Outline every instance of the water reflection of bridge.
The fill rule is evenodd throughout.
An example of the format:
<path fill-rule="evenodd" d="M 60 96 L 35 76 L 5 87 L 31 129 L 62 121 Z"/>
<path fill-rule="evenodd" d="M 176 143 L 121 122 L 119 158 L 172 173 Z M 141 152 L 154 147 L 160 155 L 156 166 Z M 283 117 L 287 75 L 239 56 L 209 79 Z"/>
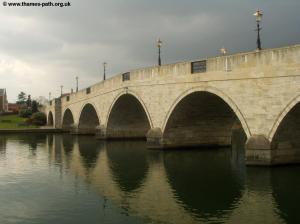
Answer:
<path fill-rule="evenodd" d="M 48 137 L 49 150 L 52 160 L 60 160 L 61 166 L 73 172 L 101 194 L 129 212 L 156 223 L 195 223 L 202 220 L 221 220 L 227 223 L 277 223 L 292 217 L 295 207 L 287 202 L 298 195 L 291 195 L 287 193 L 288 183 L 295 182 L 294 178 L 287 176 L 284 184 L 279 180 L 277 175 L 280 170 L 260 169 L 258 173 L 256 168 L 246 168 L 241 162 L 242 158 L 237 159 L 236 155 L 241 155 L 230 150 L 215 150 L 185 152 L 165 151 L 146 151 L 144 142 L 111 142 L 103 143 L 91 140 L 91 138 L 82 136 L 78 137 L 68 136 L 64 137 L 60 136 Z M 281 211 L 289 215 L 281 217 Z M 300 186 L 296 184 L 292 186 Z"/>
<path fill-rule="evenodd" d="M 0 155 L 5 154 L 6 150 L 6 146 L 7 142 L 6 138 L 1 138 L 0 136 Z"/>

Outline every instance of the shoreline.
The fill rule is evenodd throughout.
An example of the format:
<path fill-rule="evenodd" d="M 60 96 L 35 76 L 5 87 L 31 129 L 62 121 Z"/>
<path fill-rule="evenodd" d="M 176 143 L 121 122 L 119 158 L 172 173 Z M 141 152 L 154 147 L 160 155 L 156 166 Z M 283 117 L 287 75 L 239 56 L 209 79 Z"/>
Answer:
<path fill-rule="evenodd" d="M 29 128 L 27 129 L 0 129 L 0 134 L 19 133 L 61 133 L 65 132 L 61 129 L 47 128 Z"/>

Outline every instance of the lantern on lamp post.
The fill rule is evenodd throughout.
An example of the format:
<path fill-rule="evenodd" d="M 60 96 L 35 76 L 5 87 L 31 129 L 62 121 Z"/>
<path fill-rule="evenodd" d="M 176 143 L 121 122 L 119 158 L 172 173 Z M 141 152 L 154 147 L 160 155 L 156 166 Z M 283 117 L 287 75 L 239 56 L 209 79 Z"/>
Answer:
<path fill-rule="evenodd" d="M 157 42 L 158 52 L 158 66 L 161 66 L 161 52 L 162 42 L 159 38 Z"/>
<path fill-rule="evenodd" d="M 103 62 L 103 80 L 106 80 L 106 69 L 107 63 L 105 62 Z"/>
<path fill-rule="evenodd" d="M 257 30 L 257 50 L 261 50 L 262 49 L 261 44 L 260 35 L 260 31 L 262 28 L 261 29 L 260 25 L 263 15 L 263 14 L 258 8 L 254 14 L 252 14 L 256 17 L 257 27 L 256 32 Z"/>
<path fill-rule="evenodd" d="M 78 76 L 76 76 L 76 92 L 78 92 Z"/>

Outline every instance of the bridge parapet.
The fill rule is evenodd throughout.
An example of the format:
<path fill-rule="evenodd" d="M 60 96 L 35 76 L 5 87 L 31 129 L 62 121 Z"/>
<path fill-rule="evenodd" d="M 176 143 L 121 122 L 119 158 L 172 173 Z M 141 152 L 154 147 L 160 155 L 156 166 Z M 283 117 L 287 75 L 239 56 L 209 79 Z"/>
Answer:
<path fill-rule="evenodd" d="M 226 71 L 226 63 L 229 71 L 237 69 L 252 68 L 260 68 L 263 66 L 280 66 L 288 64 L 299 63 L 300 49 L 300 45 L 295 45 L 293 46 L 279 48 L 269 49 L 258 51 L 249 52 L 230 55 L 220 56 L 221 57 L 208 58 L 208 72 L 221 71 Z"/>
<path fill-rule="evenodd" d="M 189 75 L 192 74 L 192 68 L 191 63 L 199 61 L 206 61 L 206 72 L 203 72 L 202 74 L 209 73 L 222 72 L 228 72 L 238 70 L 253 68 L 258 68 L 271 66 L 273 67 L 277 67 L 289 64 L 298 64 L 300 55 L 300 45 L 294 45 L 294 46 L 256 51 L 216 57 L 207 58 L 191 61 L 165 65 L 134 70 L 129 73 L 131 73 L 131 77 L 130 81 L 148 81 L 152 79 L 160 79 L 164 76 L 170 75 L 175 78 L 179 76 Z M 201 73 L 194 73 L 197 74 L 201 74 Z"/>
<path fill-rule="evenodd" d="M 282 68 L 286 69 L 287 65 L 290 67 L 294 65 L 299 67 L 300 45 L 295 45 L 293 46 L 242 53 L 241 53 L 191 61 L 151 67 L 133 70 L 129 72 L 129 80 L 123 80 L 123 76 L 125 73 L 116 75 L 104 81 L 95 84 L 91 86 L 69 95 L 69 100 L 70 102 L 74 100 L 79 101 L 96 95 L 132 85 L 147 83 L 150 84 L 161 82 L 176 82 L 184 79 L 184 80 L 188 81 L 196 79 L 199 81 L 212 81 L 222 79 L 230 79 L 256 77 L 270 76 L 270 72 L 261 72 L 270 69 L 276 70 Z M 192 62 L 205 61 L 206 65 L 205 72 L 192 73 Z M 68 104 L 67 95 L 62 98 L 62 103 Z M 277 73 L 277 75 L 286 75 L 284 73 Z M 91 93 L 86 93 L 88 88 Z M 170 79 L 167 77 L 173 77 Z M 275 73 L 271 75 L 276 75 Z M 292 73 L 288 75 L 293 75 Z"/>

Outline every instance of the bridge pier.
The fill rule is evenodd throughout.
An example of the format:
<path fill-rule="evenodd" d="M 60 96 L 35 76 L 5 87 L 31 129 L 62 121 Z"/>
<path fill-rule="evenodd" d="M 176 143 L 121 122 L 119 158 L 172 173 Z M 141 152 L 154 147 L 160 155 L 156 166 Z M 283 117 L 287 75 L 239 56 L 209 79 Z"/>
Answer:
<path fill-rule="evenodd" d="M 162 149 L 164 147 L 162 143 L 163 135 L 163 134 L 160 128 L 153 128 L 148 131 L 146 136 L 147 140 L 147 148 L 150 149 Z"/>
<path fill-rule="evenodd" d="M 75 128 L 75 133 L 79 135 L 94 135 L 96 134 L 96 130 L 93 128 L 77 128 L 76 130 Z"/>
<path fill-rule="evenodd" d="M 300 163 L 300 149 L 293 147 L 291 143 L 287 142 L 275 146 L 275 144 L 270 142 L 264 135 L 254 135 L 249 138 L 245 144 L 245 152 L 246 156 L 245 158 L 247 166 L 267 166 L 286 165 L 291 164 Z M 160 128 L 153 128 L 148 131 L 147 136 L 147 149 L 162 149 L 172 147 L 176 147 L 176 145 L 168 145 L 163 138 L 163 134 Z"/>
<path fill-rule="evenodd" d="M 73 134 L 71 133 L 75 133 L 78 126 L 74 125 L 76 124 L 72 124 L 70 125 L 63 125 L 62 128 L 63 132 L 67 132 Z"/>
<path fill-rule="evenodd" d="M 80 126 L 80 128 L 78 124 L 74 124 L 70 129 L 70 133 L 74 135 L 95 135 L 96 133 L 96 129 L 94 127 L 84 126 Z"/>
<path fill-rule="evenodd" d="M 78 134 L 78 124 L 74 124 L 70 127 L 69 132 L 70 130 L 70 134 L 74 135 Z"/>
<path fill-rule="evenodd" d="M 62 131 L 64 132 L 71 133 L 75 132 L 73 131 L 76 130 L 77 126 L 76 127 L 73 123 L 72 125 L 62 125 Z"/>
<path fill-rule="evenodd" d="M 102 140 L 109 139 L 145 139 L 145 134 L 143 130 L 133 129 L 118 128 L 114 129 L 108 129 L 106 126 L 102 125 L 101 125 L 96 128 L 96 139 Z"/>
<path fill-rule="evenodd" d="M 62 123 L 61 125 L 62 117 L 62 110 L 61 99 L 55 99 L 55 118 L 54 127 L 60 129 L 58 128 L 62 128 Z"/>
<path fill-rule="evenodd" d="M 103 125 L 99 125 L 101 126 L 97 126 L 96 129 L 96 139 L 102 140 L 106 140 L 107 138 L 107 133 L 106 135 L 107 131 L 107 128 Z"/>
<path fill-rule="evenodd" d="M 224 138 L 225 137 L 219 138 L 199 138 L 199 136 L 191 136 L 187 137 L 185 134 L 179 135 L 176 133 L 177 135 L 171 137 L 167 136 L 163 136 L 163 134 L 160 128 L 153 128 L 148 131 L 148 132 L 146 136 L 147 140 L 147 148 L 150 149 L 156 149 L 177 148 L 181 148 L 206 147 L 219 147 L 230 146 L 230 139 L 232 139 L 228 137 Z"/>
<path fill-rule="evenodd" d="M 265 166 L 284 165 L 300 163 L 300 149 L 298 149 L 288 142 L 282 143 L 276 146 L 269 141 L 264 135 L 253 135 L 247 140 L 246 145 L 246 165 L 251 166 Z"/>
<path fill-rule="evenodd" d="M 152 149 L 180 148 L 208 147 L 229 147 L 231 144 L 231 134 L 226 133 L 222 133 L 222 135 L 210 136 L 205 135 L 201 136 L 201 134 L 195 134 L 197 131 L 191 132 L 184 130 L 180 132 L 178 131 L 175 133 L 164 135 L 163 134 L 160 128 L 153 128 L 148 131 L 146 136 L 147 140 L 147 148 Z"/>
<path fill-rule="evenodd" d="M 272 157 L 273 153 L 271 149 L 271 144 L 267 138 L 263 135 L 254 135 L 247 139 L 245 150 L 246 150 L 246 164 L 249 165 L 258 165 L 267 166 L 272 165 Z"/>

